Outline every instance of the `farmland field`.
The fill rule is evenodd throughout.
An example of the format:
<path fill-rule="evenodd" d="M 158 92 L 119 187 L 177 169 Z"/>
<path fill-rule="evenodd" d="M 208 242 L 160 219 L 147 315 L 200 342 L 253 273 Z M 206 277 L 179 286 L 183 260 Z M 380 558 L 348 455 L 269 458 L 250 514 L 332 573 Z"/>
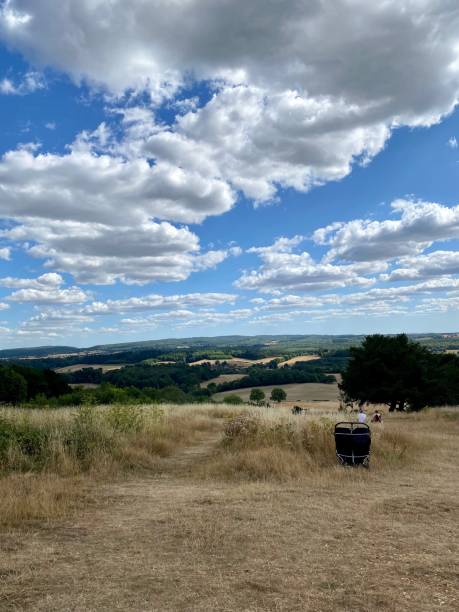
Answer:
<path fill-rule="evenodd" d="M 303 356 L 299 356 L 293 357 L 287 360 L 280 363 L 279 362 L 279 367 L 283 367 L 287 365 L 290 366 L 295 364 L 296 363 L 314 361 L 321 359 L 319 355 L 301 355 Z"/>
<path fill-rule="evenodd" d="M 262 386 L 255 388 L 263 390 L 268 399 L 272 390 L 274 387 L 281 387 L 287 394 L 287 403 L 295 403 L 303 405 L 312 404 L 316 405 L 316 402 L 328 402 L 334 406 L 338 406 L 338 388 L 337 384 L 305 383 Z M 247 402 L 252 388 L 242 388 L 229 391 L 220 392 L 214 395 L 215 400 L 221 400 L 227 395 L 237 394 Z"/>
<path fill-rule="evenodd" d="M 79 371 L 86 368 L 95 369 L 101 369 L 104 373 L 121 369 L 127 364 L 87 364 L 81 363 L 67 366 L 60 368 L 56 368 L 55 372 L 62 374 L 71 373 Z"/>
<path fill-rule="evenodd" d="M 241 379 L 246 375 L 243 374 L 223 374 L 210 380 L 204 382 L 199 385 L 203 388 L 207 387 L 208 385 L 212 383 L 217 384 L 225 383 L 226 382 L 230 382 Z"/>
<path fill-rule="evenodd" d="M 279 358 L 275 356 L 272 356 L 254 360 L 252 360 L 234 357 L 223 359 L 218 360 L 214 359 L 202 359 L 189 363 L 190 366 L 196 366 L 206 364 L 215 365 L 218 363 L 226 362 L 228 364 L 238 367 L 249 367 L 255 365 L 262 365 L 266 364 L 275 359 Z"/>

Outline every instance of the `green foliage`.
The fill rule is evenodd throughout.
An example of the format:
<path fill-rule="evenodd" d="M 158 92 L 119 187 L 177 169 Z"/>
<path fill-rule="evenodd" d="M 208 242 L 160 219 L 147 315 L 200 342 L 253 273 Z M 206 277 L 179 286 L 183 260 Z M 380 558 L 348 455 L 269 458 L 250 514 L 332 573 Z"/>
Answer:
<path fill-rule="evenodd" d="M 27 397 L 27 382 L 25 378 L 12 367 L 0 367 L 0 402 L 16 404 L 25 401 Z"/>
<path fill-rule="evenodd" d="M 428 405 L 459 404 L 459 358 L 454 355 L 436 354 L 417 343 L 410 340 L 404 334 L 392 337 L 376 335 L 366 337 L 361 346 L 352 348 L 350 361 L 343 375 L 340 387 L 347 400 L 363 403 L 381 403 L 389 405 L 391 410 L 418 410 Z"/>
<path fill-rule="evenodd" d="M 113 429 L 114 431 L 121 432 L 135 432 L 139 431 L 144 427 L 145 417 L 144 411 L 140 408 L 135 406 L 117 405 L 113 405 L 106 412 L 105 417 L 107 421 Z"/>
<path fill-rule="evenodd" d="M 16 404 L 32 400 L 40 395 L 47 398 L 59 396 L 70 391 L 70 388 L 63 377 L 50 370 L 41 370 L 19 365 L 9 365 L 5 366 L 0 366 L 0 402 Z"/>
<path fill-rule="evenodd" d="M 244 403 L 244 401 L 239 395 L 235 394 L 232 394 L 225 396 L 223 400 L 225 404 L 235 405 L 239 405 Z"/>
<path fill-rule="evenodd" d="M 271 392 L 271 394 L 270 398 L 272 401 L 279 402 L 286 400 L 287 396 L 287 395 L 284 389 L 280 388 L 273 388 Z"/>
<path fill-rule="evenodd" d="M 256 402 L 257 403 L 262 402 L 265 398 L 265 394 L 261 389 L 255 388 L 251 390 L 250 397 L 250 401 Z"/>
<path fill-rule="evenodd" d="M 47 431 L 33 426 L 33 425 L 25 415 L 22 419 L 9 420 L 0 416 L 0 461 L 8 451 L 13 447 L 18 449 L 22 454 L 30 456 L 38 456 L 47 443 Z"/>
<path fill-rule="evenodd" d="M 280 385 L 296 383 L 321 383 L 330 384 L 335 382 L 334 378 L 325 372 L 337 371 L 333 364 L 323 365 L 311 365 L 306 362 L 302 362 L 292 366 L 274 367 L 270 363 L 265 366 L 259 365 L 249 368 L 246 376 L 238 380 L 222 383 L 217 387 L 218 391 L 236 390 L 242 388 L 273 385 Z"/>

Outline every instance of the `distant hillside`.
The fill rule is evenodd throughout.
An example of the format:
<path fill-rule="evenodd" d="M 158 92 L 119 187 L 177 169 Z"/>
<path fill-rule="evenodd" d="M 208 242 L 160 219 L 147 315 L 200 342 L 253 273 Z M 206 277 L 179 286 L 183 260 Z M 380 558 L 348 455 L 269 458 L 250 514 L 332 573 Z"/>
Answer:
<path fill-rule="evenodd" d="M 361 342 L 364 335 L 295 335 L 258 335 L 252 336 L 234 335 L 207 337 L 173 338 L 111 344 L 97 345 L 85 348 L 81 348 L 66 346 L 48 346 L 0 350 L 0 359 L 10 359 L 41 358 L 71 355 L 80 356 L 100 354 L 110 355 L 115 353 L 154 350 L 165 352 L 176 351 L 195 351 L 201 349 L 220 349 L 225 348 L 256 349 L 262 351 L 281 353 L 292 352 L 299 354 L 303 351 L 307 353 L 318 351 L 333 351 L 346 349 Z M 409 336 L 422 344 L 434 349 L 459 349 L 459 337 L 457 333 L 431 334 L 409 334 Z"/>
<path fill-rule="evenodd" d="M 43 357 L 52 355 L 69 354 L 79 353 L 82 349 L 68 346 L 40 346 L 42 347 L 22 348 L 0 350 L 0 359 L 8 359 L 34 357 Z"/>

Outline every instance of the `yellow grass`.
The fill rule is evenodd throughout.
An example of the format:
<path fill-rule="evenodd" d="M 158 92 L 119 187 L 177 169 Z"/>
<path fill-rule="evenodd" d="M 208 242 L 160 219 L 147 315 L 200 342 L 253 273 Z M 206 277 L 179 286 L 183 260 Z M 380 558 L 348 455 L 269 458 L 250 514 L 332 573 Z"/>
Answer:
<path fill-rule="evenodd" d="M 126 364 L 90 364 L 80 363 L 59 368 L 55 368 L 55 372 L 63 374 L 68 373 L 72 373 L 86 368 L 95 369 L 100 369 L 104 372 L 102 373 L 118 370 L 126 366 Z"/>
<path fill-rule="evenodd" d="M 303 355 L 301 356 L 297 356 L 289 359 L 278 364 L 280 366 L 278 367 L 283 367 L 287 365 L 290 366 L 300 362 L 306 362 L 318 360 L 320 359 L 320 355 Z"/>
<path fill-rule="evenodd" d="M 333 409 L 338 407 L 339 401 L 337 384 L 307 383 L 294 383 L 282 385 L 272 385 L 257 387 L 264 392 L 268 401 L 273 388 L 280 387 L 287 393 L 287 402 L 281 402 L 281 406 L 286 407 L 290 407 L 297 404 L 303 407 L 314 408 L 328 408 Z M 227 395 L 235 394 L 240 396 L 244 401 L 248 401 L 250 396 L 251 388 L 242 388 L 218 393 L 213 396 L 216 400 L 221 400 Z"/>
<path fill-rule="evenodd" d="M 201 383 L 200 385 L 202 388 L 206 388 L 209 384 L 213 383 L 216 384 L 220 384 L 226 382 L 230 382 L 241 379 L 246 375 L 243 374 L 222 374 L 217 377 Z"/>
<path fill-rule="evenodd" d="M 165 407 L 162 435 L 155 438 L 171 444 L 166 454 L 152 448 L 144 430 L 128 448 L 147 454 L 153 461 L 151 467 L 135 460 L 127 472 L 122 459 L 115 471 L 98 474 L 83 471 L 70 478 L 49 471 L 11 472 L 0 481 L 2 512 L 8 502 L 13 520 L 1 529 L 0 584 L 0 609 L 7 611 L 190 611 L 373 612 L 458 610 L 458 516 L 459 411 L 433 410 L 417 415 L 388 415 L 382 427 L 373 427 L 371 470 L 343 468 L 335 464 L 330 430 L 339 413 L 317 409 L 317 415 L 294 417 L 286 411 L 242 409 L 220 405 L 193 406 Z M 34 414 L 33 419 L 49 419 L 59 430 L 69 419 L 68 411 Z M 248 435 L 242 434 L 236 420 L 248 420 Z"/>

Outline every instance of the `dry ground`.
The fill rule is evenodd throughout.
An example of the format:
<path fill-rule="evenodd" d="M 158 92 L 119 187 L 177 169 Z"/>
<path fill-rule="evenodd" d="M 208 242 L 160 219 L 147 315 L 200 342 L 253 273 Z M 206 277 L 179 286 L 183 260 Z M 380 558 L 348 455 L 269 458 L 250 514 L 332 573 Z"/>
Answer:
<path fill-rule="evenodd" d="M 375 461 L 370 471 L 332 467 L 307 475 L 299 481 L 231 482 L 201 477 L 219 439 L 219 432 L 204 431 L 195 443 L 162 460 L 157 471 L 91 488 L 84 505 L 69 518 L 58 522 L 26 524 L 22 529 L 5 529 L 1 535 L 0 578 L 0 609 L 7 611 L 226 611 L 348 611 L 349 612 L 458 610 L 458 505 L 459 420 L 442 414 L 431 416 L 389 417 L 384 425 L 387 431 L 412 433 L 419 444 L 417 455 L 392 468 Z"/>

